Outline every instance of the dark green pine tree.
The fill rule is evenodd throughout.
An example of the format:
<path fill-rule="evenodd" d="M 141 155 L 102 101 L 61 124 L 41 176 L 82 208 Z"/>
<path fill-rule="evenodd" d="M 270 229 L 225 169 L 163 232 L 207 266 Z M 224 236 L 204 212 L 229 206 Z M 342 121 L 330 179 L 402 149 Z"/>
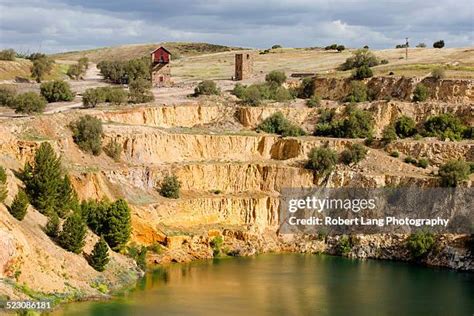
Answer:
<path fill-rule="evenodd" d="M 0 203 L 3 203 L 6 198 L 8 194 L 8 190 L 6 185 L 7 177 L 5 169 L 1 166 L 0 167 Z"/>
<path fill-rule="evenodd" d="M 45 232 L 49 237 L 53 238 L 57 238 L 59 234 L 60 226 L 60 222 L 58 214 L 55 212 L 53 212 L 52 215 L 49 216 L 48 219 L 47 223 L 45 227 Z"/>
<path fill-rule="evenodd" d="M 55 152 L 49 143 L 44 142 L 36 152 L 33 166 L 26 165 L 23 174 L 23 180 L 25 183 L 27 192 L 31 202 L 38 210 L 44 214 L 54 211 L 55 213 L 62 198 L 60 195 L 60 189 L 63 182 L 63 178 L 61 174 L 61 165 L 60 158 L 56 156 Z"/>
<path fill-rule="evenodd" d="M 92 200 L 82 201 L 80 206 L 81 214 L 84 219 L 89 227 L 95 234 L 100 235 L 104 234 L 104 226 L 107 221 L 107 217 L 108 209 L 110 205 L 108 201 L 104 200 L 100 201 Z"/>
<path fill-rule="evenodd" d="M 64 217 L 69 210 L 77 211 L 79 208 L 79 203 L 78 199 L 77 194 L 72 186 L 69 176 L 65 175 L 60 185 L 58 194 L 59 200 L 56 207 L 56 210 L 60 217 Z"/>
<path fill-rule="evenodd" d="M 106 242 L 103 237 L 101 237 L 94 247 L 90 257 L 89 264 L 96 270 L 100 272 L 104 271 L 105 269 L 105 265 L 109 262 L 108 247 Z"/>
<path fill-rule="evenodd" d="M 29 204 L 28 197 L 24 190 L 20 189 L 14 199 L 10 207 L 9 206 L 9 210 L 12 216 L 19 220 L 23 220 L 26 214 L 27 210 Z"/>
<path fill-rule="evenodd" d="M 81 216 L 78 213 L 74 213 L 68 217 L 65 222 L 62 230 L 58 237 L 58 242 L 61 247 L 69 251 L 76 253 L 80 253 L 85 243 L 86 226 Z"/>
<path fill-rule="evenodd" d="M 122 246 L 126 244 L 129 239 L 131 231 L 131 219 L 130 210 L 126 201 L 121 198 L 110 205 L 107 211 L 107 219 L 104 224 L 104 237 L 110 247 L 114 250 L 119 250 Z"/>

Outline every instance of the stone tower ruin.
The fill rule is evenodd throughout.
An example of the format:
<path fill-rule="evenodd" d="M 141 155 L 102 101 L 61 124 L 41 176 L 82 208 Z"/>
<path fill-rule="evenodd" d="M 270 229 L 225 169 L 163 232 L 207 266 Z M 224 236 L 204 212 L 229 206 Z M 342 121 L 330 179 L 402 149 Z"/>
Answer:
<path fill-rule="evenodd" d="M 251 53 L 237 53 L 235 56 L 235 80 L 242 80 L 246 79 L 251 78 L 253 71 L 253 57 Z"/>

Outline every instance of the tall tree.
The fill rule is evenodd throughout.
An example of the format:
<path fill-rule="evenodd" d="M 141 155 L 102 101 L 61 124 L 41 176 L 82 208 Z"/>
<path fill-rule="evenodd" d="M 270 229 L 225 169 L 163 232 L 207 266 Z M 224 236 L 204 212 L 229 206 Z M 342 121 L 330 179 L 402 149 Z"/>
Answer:
<path fill-rule="evenodd" d="M 44 55 L 40 57 L 33 60 L 33 64 L 31 68 L 31 75 L 39 84 L 43 80 L 46 75 L 50 73 L 53 67 L 54 61 Z"/>
<path fill-rule="evenodd" d="M 104 237 L 110 247 L 114 250 L 119 250 L 121 246 L 125 245 L 129 239 L 131 231 L 131 219 L 130 210 L 126 201 L 121 198 L 110 205 L 107 212 L 107 220 L 103 223 L 104 227 Z"/>
<path fill-rule="evenodd" d="M 72 187 L 68 176 L 63 176 L 61 165 L 60 157 L 56 156 L 55 152 L 49 143 L 44 142 L 36 152 L 33 164 L 26 164 L 23 171 L 22 178 L 26 186 L 26 191 L 33 206 L 39 210 L 42 214 L 51 214 L 55 211 L 60 216 L 65 216 L 67 210 L 72 209 L 74 205 L 77 205 L 77 197 Z"/>
<path fill-rule="evenodd" d="M 79 203 L 76 191 L 74 189 L 72 186 L 69 175 L 65 175 L 60 185 L 58 194 L 60 198 L 57 209 L 58 213 L 61 217 L 65 216 L 67 211 L 72 210 L 77 211 L 79 207 Z"/>
<path fill-rule="evenodd" d="M 109 262 L 108 247 L 106 242 L 103 237 L 101 237 L 94 247 L 90 257 L 89 264 L 96 270 L 100 272 L 104 271 L 105 269 L 105 265 Z"/>
<path fill-rule="evenodd" d="M 24 191 L 24 190 L 20 189 L 14 199 L 11 206 L 10 206 L 9 210 L 10 214 L 20 221 L 23 220 L 26 214 L 27 210 L 29 204 L 28 197 Z"/>
<path fill-rule="evenodd" d="M 80 253 L 85 244 L 86 226 L 82 218 L 79 214 L 75 213 L 67 218 L 64 224 L 61 232 L 58 237 L 58 242 L 62 248 L 75 253 Z"/>

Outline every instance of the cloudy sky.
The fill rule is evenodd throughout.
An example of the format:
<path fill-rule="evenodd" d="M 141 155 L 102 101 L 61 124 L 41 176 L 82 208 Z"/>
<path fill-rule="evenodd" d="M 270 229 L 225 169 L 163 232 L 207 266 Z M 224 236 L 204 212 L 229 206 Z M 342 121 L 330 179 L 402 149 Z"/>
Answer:
<path fill-rule="evenodd" d="M 431 45 L 434 40 L 444 39 L 447 47 L 474 46 L 474 0 L 285 0 L 134 0 L 130 1 L 124 0 L 0 0 L 0 44 L 1 48 L 12 47 L 20 51 L 37 51 L 56 52 L 124 44 L 169 41 L 198 41 L 237 46 L 264 48 L 277 43 L 289 47 L 323 46 L 336 42 L 352 47 L 368 45 L 373 48 L 390 48 L 402 42 L 407 35 L 413 43 L 424 42 Z"/>

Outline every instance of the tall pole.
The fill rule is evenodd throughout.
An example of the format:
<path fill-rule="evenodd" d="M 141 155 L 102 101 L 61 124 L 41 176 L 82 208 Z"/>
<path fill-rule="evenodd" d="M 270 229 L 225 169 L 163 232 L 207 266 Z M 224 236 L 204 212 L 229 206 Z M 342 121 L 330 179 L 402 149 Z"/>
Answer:
<path fill-rule="evenodd" d="M 406 60 L 408 60 L 408 45 L 409 47 L 408 37 L 406 37 L 406 45 L 405 43 L 406 51 Z"/>

